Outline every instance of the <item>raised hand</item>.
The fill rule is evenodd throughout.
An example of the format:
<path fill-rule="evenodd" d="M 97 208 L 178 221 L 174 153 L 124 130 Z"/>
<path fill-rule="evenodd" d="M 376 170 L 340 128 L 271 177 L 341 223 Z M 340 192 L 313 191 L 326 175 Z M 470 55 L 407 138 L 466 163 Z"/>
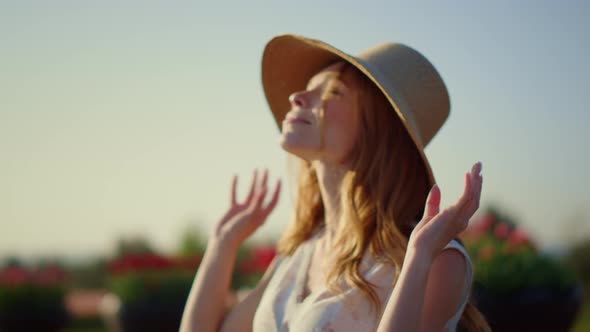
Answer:
<path fill-rule="evenodd" d="M 245 201 L 239 203 L 236 197 L 237 179 L 236 175 L 233 176 L 230 208 L 215 226 L 212 235 L 212 240 L 217 241 L 223 241 L 225 245 L 233 246 L 237 249 L 243 241 L 249 237 L 255 230 L 263 224 L 276 205 L 278 200 L 281 186 L 281 182 L 279 178 L 271 200 L 267 205 L 263 206 L 267 191 L 268 170 L 265 170 L 261 183 L 258 183 L 258 170 L 255 170 L 249 193 Z"/>
<path fill-rule="evenodd" d="M 417 251 L 421 252 L 429 257 L 433 258 L 454 238 L 467 227 L 470 219 L 479 207 L 480 198 L 483 179 L 481 174 L 482 164 L 479 162 L 472 167 L 471 171 L 465 173 L 464 182 L 465 180 L 464 190 L 462 194 L 455 203 L 439 212 L 440 199 L 441 195 L 440 190 L 435 183 L 428 196 L 422 220 L 415 227 L 409 239 L 408 250 Z"/>

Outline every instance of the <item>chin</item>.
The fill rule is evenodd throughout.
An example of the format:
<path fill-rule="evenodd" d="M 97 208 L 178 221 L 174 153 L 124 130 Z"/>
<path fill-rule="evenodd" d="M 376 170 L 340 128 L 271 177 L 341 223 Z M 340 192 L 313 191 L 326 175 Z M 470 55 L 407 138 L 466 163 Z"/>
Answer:
<path fill-rule="evenodd" d="M 280 147 L 285 151 L 298 157 L 306 160 L 310 160 L 310 157 L 315 154 L 317 149 L 311 147 L 309 143 L 299 141 L 292 138 L 286 137 L 283 134 L 279 140 Z"/>

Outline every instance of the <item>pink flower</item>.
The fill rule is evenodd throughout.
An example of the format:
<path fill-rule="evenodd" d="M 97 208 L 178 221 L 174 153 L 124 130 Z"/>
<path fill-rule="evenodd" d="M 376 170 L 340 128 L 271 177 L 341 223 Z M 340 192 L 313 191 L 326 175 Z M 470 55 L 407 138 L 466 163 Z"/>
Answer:
<path fill-rule="evenodd" d="M 508 239 L 508 243 L 506 249 L 507 252 L 514 252 L 518 248 L 527 247 L 536 252 L 536 249 L 529 236 L 524 230 L 520 229 L 516 229 L 509 235 Z"/>
<path fill-rule="evenodd" d="M 495 218 L 492 214 L 488 213 L 483 216 L 474 227 L 480 232 L 486 232 L 490 230 L 496 221 L 495 222 Z"/>
<path fill-rule="evenodd" d="M 503 240 L 507 239 L 509 235 L 511 230 L 509 225 L 503 222 L 502 222 L 498 224 L 497 224 L 494 229 L 494 234 L 498 239 Z"/>
<path fill-rule="evenodd" d="M 516 247 L 520 246 L 529 242 L 529 238 L 527 234 L 521 229 L 516 229 L 509 235 L 508 240 L 508 242 L 510 246 Z"/>
<path fill-rule="evenodd" d="M 468 227 L 465 231 L 460 234 L 460 238 L 461 237 L 468 241 L 475 241 L 479 239 L 482 235 L 490 231 L 495 222 L 495 218 L 492 214 L 488 213 L 483 216 L 473 224 Z"/>

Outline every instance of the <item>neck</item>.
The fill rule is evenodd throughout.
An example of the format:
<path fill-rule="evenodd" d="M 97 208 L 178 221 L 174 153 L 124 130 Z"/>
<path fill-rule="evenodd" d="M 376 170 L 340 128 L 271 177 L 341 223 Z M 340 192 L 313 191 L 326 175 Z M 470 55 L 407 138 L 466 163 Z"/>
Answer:
<path fill-rule="evenodd" d="M 327 244 L 331 244 L 337 232 L 339 226 L 341 213 L 342 212 L 341 205 L 340 185 L 348 169 L 342 165 L 330 164 L 317 160 L 311 163 L 317 175 L 319 188 L 322 201 L 324 205 L 324 219 L 326 228 L 324 233 L 322 236 Z"/>

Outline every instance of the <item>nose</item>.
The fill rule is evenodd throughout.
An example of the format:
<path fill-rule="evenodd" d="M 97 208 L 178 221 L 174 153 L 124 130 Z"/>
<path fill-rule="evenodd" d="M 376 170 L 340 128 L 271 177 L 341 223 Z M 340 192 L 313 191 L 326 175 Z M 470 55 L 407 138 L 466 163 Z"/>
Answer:
<path fill-rule="evenodd" d="M 294 92 L 296 93 L 292 93 L 289 97 L 289 100 L 291 104 L 293 107 L 296 106 L 302 108 L 306 106 L 306 103 L 305 98 L 303 92 Z"/>

